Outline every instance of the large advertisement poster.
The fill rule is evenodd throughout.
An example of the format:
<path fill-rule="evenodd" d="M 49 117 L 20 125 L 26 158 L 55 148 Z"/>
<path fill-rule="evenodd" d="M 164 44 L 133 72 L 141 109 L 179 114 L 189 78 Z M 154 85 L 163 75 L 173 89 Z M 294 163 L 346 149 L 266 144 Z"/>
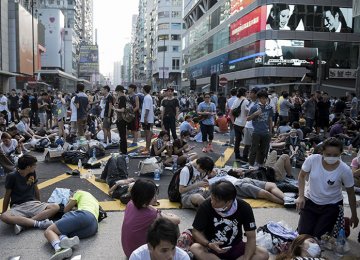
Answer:
<path fill-rule="evenodd" d="M 99 69 L 99 56 L 98 46 L 96 45 L 82 45 L 80 48 L 80 55 L 79 68 L 80 74 L 89 74 L 98 73 Z"/>
<path fill-rule="evenodd" d="M 32 24 L 32 16 L 25 8 L 18 4 L 18 25 L 17 23 L 18 29 L 17 28 L 18 36 L 18 72 L 29 75 L 33 75 L 33 61 L 36 60 L 36 56 L 34 60 L 32 55 L 37 53 L 37 50 L 33 50 Z M 34 30 L 37 29 L 37 24 L 38 23 L 34 22 Z M 34 48 L 37 46 L 37 40 L 35 39 Z M 35 30 L 33 35 L 36 35 Z"/>
<path fill-rule="evenodd" d="M 231 15 L 234 14 L 234 13 L 242 10 L 256 0 L 231 0 L 230 3 L 230 13 Z"/>
<path fill-rule="evenodd" d="M 353 17 L 355 17 L 360 16 L 360 0 L 353 0 Z"/>
<path fill-rule="evenodd" d="M 286 30 L 309 31 L 329 32 L 346 33 L 352 33 L 352 8 L 342 8 L 330 6 L 302 5 L 273 4 L 271 5 L 267 5 L 267 9 L 266 30 Z"/>
<path fill-rule="evenodd" d="M 266 6 L 263 6 L 256 9 L 249 13 L 230 25 L 230 43 L 236 42 L 237 41 L 254 33 L 259 32 L 265 29 L 265 24 Z"/>
<path fill-rule="evenodd" d="M 65 34 L 64 25 L 64 16 L 60 9 L 40 9 L 41 16 L 39 18 L 41 22 L 45 27 L 45 44 L 46 52 L 42 56 L 41 63 L 42 61 L 42 67 L 60 68 L 64 69 L 64 32 Z"/>

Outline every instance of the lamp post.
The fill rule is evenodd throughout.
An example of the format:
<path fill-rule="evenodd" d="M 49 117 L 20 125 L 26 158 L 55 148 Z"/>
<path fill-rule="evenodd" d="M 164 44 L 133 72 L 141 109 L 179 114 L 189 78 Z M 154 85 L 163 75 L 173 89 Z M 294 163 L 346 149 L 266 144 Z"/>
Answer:
<path fill-rule="evenodd" d="M 163 46 L 163 73 L 162 71 L 163 77 L 163 89 L 165 89 L 165 46 L 166 48 L 165 43 L 165 37 L 164 35 Z"/>

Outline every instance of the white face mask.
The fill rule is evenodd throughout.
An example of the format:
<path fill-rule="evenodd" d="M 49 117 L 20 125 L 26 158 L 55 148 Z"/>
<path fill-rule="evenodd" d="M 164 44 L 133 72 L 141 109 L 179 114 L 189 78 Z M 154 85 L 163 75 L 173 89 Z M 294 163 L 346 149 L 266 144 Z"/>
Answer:
<path fill-rule="evenodd" d="M 332 164 L 336 164 L 337 162 L 341 160 L 341 159 L 340 155 L 339 157 L 326 157 L 324 156 L 323 158 L 326 163 L 332 165 Z"/>
<path fill-rule="evenodd" d="M 225 206 L 222 208 L 214 208 L 215 211 L 218 212 L 222 213 L 228 211 L 227 207 Z"/>
<path fill-rule="evenodd" d="M 321 253 L 321 249 L 319 245 L 316 243 L 309 243 L 309 247 L 308 247 L 307 251 L 311 257 L 319 257 Z"/>

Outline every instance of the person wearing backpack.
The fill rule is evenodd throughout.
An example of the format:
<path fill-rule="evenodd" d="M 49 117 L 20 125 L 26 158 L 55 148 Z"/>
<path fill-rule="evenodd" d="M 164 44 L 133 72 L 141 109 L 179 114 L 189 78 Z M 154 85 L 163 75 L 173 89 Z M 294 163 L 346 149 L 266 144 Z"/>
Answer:
<path fill-rule="evenodd" d="M 196 209 L 209 196 L 208 186 L 208 182 L 206 178 L 207 174 L 213 170 L 214 166 L 214 161 L 209 157 L 202 157 L 196 160 L 195 160 L 190 163 L 189 167 L 185 167 L 181 170 L 180 174 L 179 185 L 179 192 L 181 195 L 181 203 L 183 208 L 192 208 Z M 192 171 L 188 168 L 192 166 Z"/>
<path fill-rule="evenodd" d="M 233 104 L 230 110 L 230 119 L 234 126 L 235 138 L 234 151 L 236 160 L 240 160 L 241 159 L 240 152 L 240 144 L 242 139 L 243 131 L 244 128 L 246 123 L 247 109 L 246 109 L 249 103 L 249 102 L 246 97 L 247 90 L 244 88 L 240 88 L 237 93 L 237 99 Z"/>
<path fill-rule="evenodd" d="M 122 85 L 118 85 L 115 90 L 117 94 L 118 98 L 117 103 L 117 107 L 113 110 L 118 113 L 118 115 L 116 123 L 118 130 L 120 138 L 120 152 L 123 154 L 127 154 L 127 133 L 126 129 L 127 123 L 122 117 L 122 113 L 124 113 L 126 107 L 127 97 L 125 94 L 125 89 Z"/>

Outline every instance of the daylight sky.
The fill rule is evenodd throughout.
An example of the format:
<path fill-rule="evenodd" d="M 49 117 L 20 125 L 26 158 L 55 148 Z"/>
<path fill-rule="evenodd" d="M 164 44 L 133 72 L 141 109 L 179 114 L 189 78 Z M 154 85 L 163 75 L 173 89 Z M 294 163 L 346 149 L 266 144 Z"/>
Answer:
<path fill-rule="evenodd" d="M 106 76 L 113 73 L 113 62 L 122 60 L 124 45 L 131 40 L 131 31 L 132 15 L 138 13 L 138 0 L 94 0 L 94 28 L 97 29 L 97 42 L 99 46 L 99 50 L 100 72 Z"/>

